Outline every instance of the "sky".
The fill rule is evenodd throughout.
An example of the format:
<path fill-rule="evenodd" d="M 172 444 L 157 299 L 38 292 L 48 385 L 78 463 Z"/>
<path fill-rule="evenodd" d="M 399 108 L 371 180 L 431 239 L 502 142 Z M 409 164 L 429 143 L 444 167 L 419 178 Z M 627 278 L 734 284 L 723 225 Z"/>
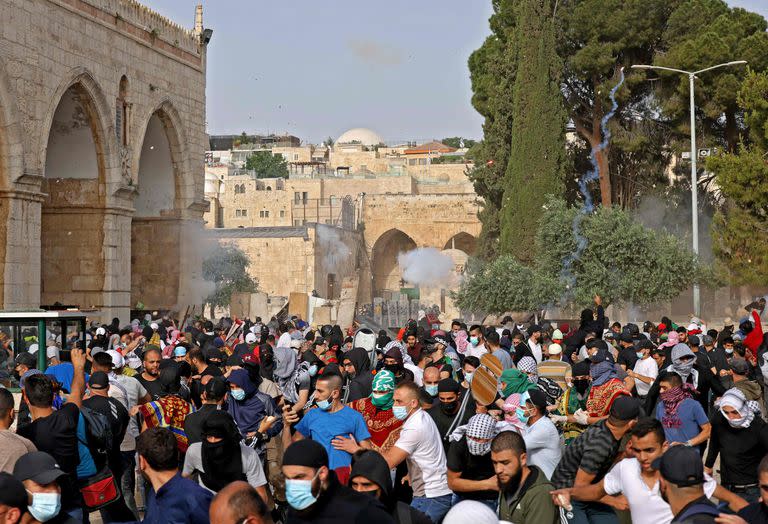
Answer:
<path fill-rule="evenodd" d="M 371 128 L 387 141 L 415 140 L 423 141 L 451 136 L 482 138 L 482 119 L 471 106 L 471 88 L 466 59 L 489 35 L 488 19 L 492 12 L 490 0 L 390 0 L 383 2 L 352 0 L 294 0 L 287 2 L 256 0 L 203 0 L 205 26 L 214 30 L 208 53 L 207 96 L 207 122 L 209 134 L 254 133 L 290 133 L 307 142 L 320 142 L 329 136 L 335 138 L 352 127 Z M 196 0 L 143 0 L 144 4 L 184 26 L 193 27 Z M 755 11 L 768 18 L 768 0 L 733 0 L 728 3 Z"/>

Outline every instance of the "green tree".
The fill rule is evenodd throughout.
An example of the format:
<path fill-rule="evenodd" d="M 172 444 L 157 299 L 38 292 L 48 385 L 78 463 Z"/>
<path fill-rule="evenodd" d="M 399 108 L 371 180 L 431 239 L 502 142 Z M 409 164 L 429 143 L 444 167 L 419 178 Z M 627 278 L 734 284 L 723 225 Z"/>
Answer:
<path fill-rule="evenodd" d="M 511 140 L 513 106 L 512 95 L 517 68 L 514 51 L 516 47 L 515 16 L 514 9 L 519 0 L 493 0 L 494 13 L 490 18 L 491 35 L 486 39 L 482 46 L 471 54 L 468 62 L 473 93 L 472 98 L 473 107 L 484 117 L 483 130 L 483 140 L 473 146 L 470 152 L 474 160 L 474 167 L 468 174 L 474 185 L 475 191 L 482 199 L 482 207 L 479 213 L 482 229 L 478 239 L 478 252 L 483 259 L 490 260 L 497 256 L 500 233 L 500 213 L 505 187 L 505 174 L 508 163 Z"/>
<path fill-rule="evenodd" d="M 470 148 L 474 146 L 477 142 L 475 140 L 461 137 L 451 137 L 443 138 L 440 142 L 447 146 L 459 149 L 463 142 L 465 148 Z"/>
<path fill-rule="evenodd" d="M 555 51 L 555 41 L 552 14 L 553 3 L 549 0 L 522 0 L 518 6 L 517 41 L 517 61 L 519 65 L 514 88 L 511 144 L 506 176 L 501 221 L 501 253 L 512 254 L 527 264 L 533 261 L 535 254 L 533 239 L 536 233 L 536 224 L 547 194 L 563 195 L 563 174 L 566 153 L 564 135 L 567 120 L 559 85 L 559 74 L 561 63 Z"/>
<path fill-rule="evenodd" d="M 255 171 L 257 178 L 288 178 L 288 166 L 286 160 L 282 155 L 278 154 L 273 155 L 271 151 L 257 151 L 247 157 L 245 165 L 245 169 Z"/>
<path fill-rule="evenodd" d="M 713 225 L 713 251 L 717 258 L 730 272 L 732 283 L 739 285 L 763 285 L 768 277 L 768 186 L 765 182 L 768 178 L 768 98 L 768 72 L 755 73 L 750 70 L 738 94 L 738 105 L 744 112 L 744 119 L 749 128 L 749 133 L 737 152 L 710 158 L 706 166 L 715 173 L 716 179 L 726 203 L 725 208 L 716 213 Z"/>
<path fill-rule="evenodd" d="M 202 272 L 204 280 L 211 282 L 215 286 L 213 292 L 204 300 L 213 307 L 229 306 L 233 292 L 254 292 L 259 288 L 256 280 L 248 274 L 247 269 L 250 264 L 250 260 L 244 252 L 235 246 L 221 246 L 211 255 L 203 261 Z"/>

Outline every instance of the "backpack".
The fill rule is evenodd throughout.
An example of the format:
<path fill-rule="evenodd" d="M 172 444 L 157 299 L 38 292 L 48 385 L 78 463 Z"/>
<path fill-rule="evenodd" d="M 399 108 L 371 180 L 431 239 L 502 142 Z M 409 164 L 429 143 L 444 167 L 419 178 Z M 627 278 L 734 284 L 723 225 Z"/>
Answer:
<path fill-rule="evenodd" d="M 96 452 L 102 454 L 106 454 L 113 448 L 113 434 L 109 418 L 103 414 L 85 406 L 81 406 L 80 411 L 85 421 L 87 442 L 85 443 L 92 452 Z"/>

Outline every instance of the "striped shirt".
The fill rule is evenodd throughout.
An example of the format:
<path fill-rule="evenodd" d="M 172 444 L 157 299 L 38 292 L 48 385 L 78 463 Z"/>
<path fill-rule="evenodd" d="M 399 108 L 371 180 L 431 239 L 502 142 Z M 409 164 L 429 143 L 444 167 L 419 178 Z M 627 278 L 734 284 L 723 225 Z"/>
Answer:
<path fill-rule="evenodd" d="M 547 378 L 556 382 L 563 391 L 567 389 L 566 381 L 571 378 L 572 373 L 570 364 L 561 360 L 546 360 L 538 365 L 538 373 L 540 377 Z"/>
<path fill-rule="evenodd" d="M 562 457 L 552 476 L 551 480 L 556 489 L 561 489 L 573 487 L 578 470 L 582 470 L 588 474 L 595 475 L 593 483 L 599 482 L 611 468 L 619 451 L 620 439 L 616 440 L 607 425 L 605 419 L 590 426 L 565 449 Z"/>

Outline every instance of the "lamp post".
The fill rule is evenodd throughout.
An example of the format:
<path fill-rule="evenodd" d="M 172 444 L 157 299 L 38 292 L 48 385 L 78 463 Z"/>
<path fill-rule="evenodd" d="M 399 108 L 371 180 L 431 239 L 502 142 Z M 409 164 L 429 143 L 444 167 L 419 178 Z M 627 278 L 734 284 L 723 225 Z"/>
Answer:
<path fill-rule="evenodd" d="M 645 69 L 669 71 L 681 74 L 687 75 L 689 79 L 690 109 L 691 142 L 690 157 L 691 155 L 692 213 L 692 246 L 694 254 L 699 255 L 698 209 L 697 164 L 697 155 L 695 125 L 695 112 L 694 81 L 697 75 L 706 72 L 723 67 L 746 64 L 746 61 L 740 60 L 723 63 L 692 72 L 668 67 L 648 65 L 632 65 L 631 69 Z M 700 304 L 700 288 L 698 283 L 694 283 L 693 292 L 693 301 L 694 313 L 697 317 L 701 315 Z"/>

